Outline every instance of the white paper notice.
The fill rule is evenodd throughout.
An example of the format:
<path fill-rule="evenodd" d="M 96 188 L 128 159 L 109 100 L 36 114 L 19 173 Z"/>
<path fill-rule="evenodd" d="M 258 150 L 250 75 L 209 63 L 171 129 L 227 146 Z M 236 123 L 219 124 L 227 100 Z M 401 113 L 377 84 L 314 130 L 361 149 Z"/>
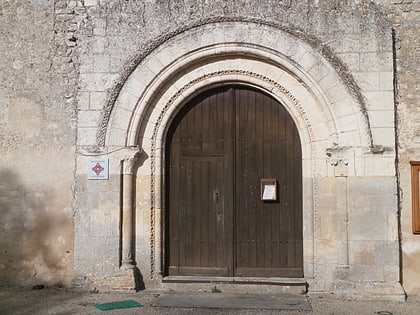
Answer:
<path fill-rule="evenodd" d="M 264 187 L 263 196 L 263 200 L 275 200 L 276 186 L 274 185 L 265 185 Z"/>

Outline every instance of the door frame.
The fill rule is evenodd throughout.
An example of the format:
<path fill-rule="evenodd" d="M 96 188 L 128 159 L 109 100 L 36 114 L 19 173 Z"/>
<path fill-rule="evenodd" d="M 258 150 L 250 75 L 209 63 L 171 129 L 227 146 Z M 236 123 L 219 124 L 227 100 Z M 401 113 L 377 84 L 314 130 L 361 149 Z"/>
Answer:
<path fill-rule="evenodd" d="M 167 131 L 165 137 L 165 148 L 163 156 L 165 168 L 166 172 L 163 177 L 165 201 L 165 214 L 169 213 L 170 209 L 170 187 L 169 182 L 170 180 L 169 167 L 172 144 L 171 140 L 176 130 L 186 115 L 184 111 L 191 106 L 192 97 L 187 101 L 185 101 L 183 106 L 181 106 L 177 113 L 174 113 L 173 118 L 167 125 Z M 237 228 L 237 219 L 236 208 L 238 188 L 235 184 L 232 191 L 232 219 L 231 226 L 229 226 L 232 244 L 224 246 L 226 250 L 231 249 L 231 253 L 226 257 L 230 257 L 230 263 L 227 267 L 229 271 L 229 276 L 240 276 L 235 274 L 235 266 L 238 259 L 237 254 L 237 250 L 235 244 Z M 236 93 L 232 94 L 233 91 L 238 91 L 241 86 L 245 87 L 245 85 L 234 83 L 221 86 L 211 87 L 194 96 L 194 98 L 207 97 L 206 93 L 210 91 L 218 91 L 215 93 L 223 93 L 223 90 L 217 88 L 222 87 L 227 88 L 227 92 L 231 94 L 233 106 L 237 110 L 233 110 L 231 119 L 233 123 L 232 138 L 234 144 L 238 135 L 239 126 L 237 122 L 238 117 Z M 163 260 L 163 275 L 168 277 L 169 273 L 170 261 L 170 232 L 171 220 L 170 215 L 166 215 L 163 224 L 163 231 L 162 238 L 164 246 L 164 250 L 166 259 Z M 264 91 L 259 90 L 252 86 L 246 85 L 249 90 L 264 95 L 268 99 L 272 99 L 277 105 L 282 107 L 286 112 L 288 116 L 285 121 L 291 121 L 292 127 L 298 131 L 297 127 L 291 116 L 280 102 Z M 232 174 L 232 179 L 234 183 L 237 181 L 236 167 L 238 162 L 236 157 L 238 148 L 236 143 L 232 149 L 232 166 L 235 170 Z M 300 214 L 297 216 L 301 218 L 300 227 L 301 235 L 297 238 L 303 242 L 303 200 L 301 200 L 299 208 Z M 303 261 L 301 267 L 289 269 L 297 269 L 301 268 L 302 278 L 304 273 L 304 264 Z M 299 137 L 299 143 L 300 161 L 302 157 L 301 141 Z M 298 161 L 301 176 L 302 174 L 302 164 Z M 303 198 L 302 191 L 302 186 L 300 189 L 300 198 Z M 278 266 L 277 270 L 284 269 Z M 301 248 L 303 256 L 303 243 Z M 299 186 L 303 182 L 299 180 Z M 281 277 L 287 277 L 285 274 Z M 258 278 L 263 276 L 254 276 Z M 258 104 L 253 105 L 258 106 Z"/>
<path fill-rule="evenodd" d="M 283 104 L 295 122 L 300 136 L 302 148 L 304 267 L 305 278 L 309 284 L 330 283 L 330 279 L 322 275 L 321 253 L 324 243 L 316 238 L 319 229 L 320 207 L 325 197 L 320 189 L 323 177 L 331 177 L 331 171 L 325 160 L 337 158 L 333 155 L 325 157 L 327 150 L 334 147 L 367 148 L 372 145 L 372 133 L 365 101 L 353 92 L 359 90 L 355 80 L 345 69 L 338 57 L 332 54 L 325 57 L 322 42 L 317 45 L 274 25 L 243 20 L 231 21 L 229 29 L 220 21 L 211 22 L 212 34 L 222 35 L 203 38 L 207 26 L 198 25 L 174 34 L 162 41 L 160 37 L 153 47 L 134 62 L 112 91 L 104 109 L 104 115 L 97 129 L 90 133 L 100 147 L 104 146 L 110 149 L 134 146 L 142 147 L 146 159 L 137 172 L 138 200 L 136 210 L 144 220 L 139 222 L 136 236 L 144 244 L 136 249 L 137 265 L 152 279 L 161 279 L 165 256 L 163 248 L 165 207 L 164 184 L 165 169 L 164 152 L 166 129 L 176 112 L 191 98 L 208 88 L 225 84 L 242 84 L 252 86 L 265 92 Z M 365 159 L 358 150 L 349 162 L 354 167 L 354 159 Z M 310 56 L 310 63 L 301 63 L 299 58 L 304 55 Z M 285 41 L 272 41 L 268 34 L 274 34 Z M 323 71 L 311 71 L 314 64 Z M 346 110 L 345 120 L 340 110 L 343 106 Z M 186 39 L 196 37 L 203 41 L 190 41 Z M 239 43 L 236 36 L 243 33 L 243 38 Z M 339 228 L 346 229 L 345 223 L 340 221 Z M 243 32 L 243 27 L 252 30 L 249 34 Z M 299 47 L 298 53 L 289 47 Z M 121 170 L 117 164 L 115 171 Z M 348 246 L 348 240 L 342 245 Z"/>

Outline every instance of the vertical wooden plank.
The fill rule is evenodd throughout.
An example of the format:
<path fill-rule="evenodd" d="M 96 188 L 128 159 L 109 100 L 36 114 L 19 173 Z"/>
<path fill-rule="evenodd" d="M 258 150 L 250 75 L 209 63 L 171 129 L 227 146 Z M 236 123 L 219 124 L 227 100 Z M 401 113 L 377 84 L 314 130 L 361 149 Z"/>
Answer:
<path fill-rule="evenodd" d="M 184 184 L 185 208 L 182 210 L 186 213 L 183 221 L 184 229 L 185 250 L 183 259 L 185 263 L 180 266 L 192 266 L 192 241 L 193 233 L 191 223 L 193 216 L 193 209 L 194 205 L 193 200 L 193 191 L 192 187 L 193 179 L 193 170 L 194 166 L 192 162 L 188 159 L 184 159 L 185 165 L 185 172 L 186 174 Z"/>
<path fill-rule="evenodd" d="M 241 90 L 237 88 L 235 101 L 236 115 L 236 162 L 237 166 L 236 181 L 236 199 L 237 203 L 236 212 L 236 233 L 237 237 L 236 241 L 237 247 L 237 267 L 247 267 L 248 247 L 247 249 L 248 231 L 247 223 L 249 219 L 247 211 L 248 211 L 248 200 L 249 196 L 247 190 L 249 153 L 246 140 L 247 134 L 247 106 L 245 93 Z"/>
<path fill-rule="evenodd" d="M 233 89 L 228 89 L 223 92 L 217 103 L 221 108 L 217 111 L 224 114 L 220 120 L 224 124 L 219 128 L 224 131 L 221 137 L 223 140 L 224 145 L 223 158 L 223 165 L 219 165 L 224 168 L 220 178 L 221 191 L 223 190 L 222 198 L 223 205 L 221 205 L 222 219 L 217 221 L 221 227 L 222 232 L 221 237 L 224 237 L 223 242 L 223 248 L 220 249 L 220 258 L 228 268 L 228 275 L 233 276 L 235 260 L 234 249 L 234 237 L 235 233 L 234 226 L 234 218 L 236 206 L 234 197 L 235 195 L 234 175 L 236 169 L 234 163 L 235 152 L 234 148 L 235 133 L 234 98 Z"/>
<path fill-rule="evenodd" d="M 254 218 L 255 222 L 255 234 L 254 236 L 256 245 L 255 250 L 255 257 L 256 267 L 260 268 L 264 266 L 265 237 L 264 228 L 264 204 L 260 199 L 260 187 L 261 180 L 264 176 L 264 111 L 264 104 L 263 95 L 260 93 L 256 93 L 254 98 L 255 100 L 255 113 L 253 121 L 253 125 L 251 128 L 255 130 L 255 136 L 253 140 L 253 148 L 255 159 L 254 169 L 253 171 L 254 175 L 252 179 L 257 188 L 258 193 L 255 197 L 255 214 Z"/>
<path fill-rule="evenodd" d="M 187 219 L 186 221 L 187 212 L 186 211 L 189 206 L 187 202 L 188 197 L 186 188 L 188 185 L 187 177 L 188 179 L 188 166 L 185 160 L 180 159 L 180 176 L 183 180 L 180 181 L 180 194 L 179 196 L 180 200 L 179 205 L 180 203 L 179 211 L 180 215 L 177 224 L 179 224 L 180 238 L 180 258 L 179 267 L 187 265 Z"/>
<path fill-rule="evenodd" d="M 257 103 L 257 95 L 261 94 L 254 91 L 248 91 L 248 95 L 247 99 L 248 103 L 247 124 L 247 129 L 248 133 L 246 141 L 248 148 L 250 169 L 248 170 L 249 208 L 249 219 L 247 223 L 248 227 L 248 235 L 249 239 L 248 248 L 248 267 L 253 268 L 257 267 L 257 220 L 258 212 L 257 205 L 259 201 L 259 171 L 258 169 L 260 164 L 258 158 L 258 144 L 256 135 L 257 131 L 256 109 Z"/>
<path fill-rule="evenodd" d="M 216 241 L 216 257 L 217 267 L 223 267 L 230 268 L 231 258 L 227 253 L 231 254 L 231 249 L 229 246 L 228 239 L 226 239 L 226 221 L 224 204 L 226 196 L 223 182 L 224 176 L 224 165 L 223 160 L 218 160 L 216 166 L 216 183 L 215 187 L 219 193 L 219 202 L 215 205 Z M 227 248 L 229 248 L 228 252 Z"/>
<path fill-rule="evenodd" d="M 212 96 L 209 97 L 203 100 L 201 108 L 201 126 L 197 126 L 197 129 L 201 129 L 202 131 L 202 135 L 200 139 L 202 143 L 203 148 L 205 152 L 212 149 L 212 144 L 210 141 L 210 137 L 212 130 L 210 130 L 209 111 L 209 107 L 210 100 Z"/>
<path fill-rule="evenodd" d="M 264 146 L 263 160 L 264 166 L 264 177 L 273 178 L 277 178 L 277 172 L 272 169 L 272 162 L 273 138 L 276 133 L 277 129 L 273 123 L 273 110 L 271 105 L 271 99 L 265 95 L 263 95 L 263 99 L 264 131 L 264 140 L 263 138 Z M 272 242 L 273 238 L 272 231 L 272 225 L 271 225 L 273 213 L 276 209 L 276 203 L 270 202 L 265 204 L 264 209 L 264 227 L 265 225 L 264 234 L 264 267 L 268 268 L 272 267 Z"/>
<path fill-rule="evenodd" d="M 271 127 L 273 130 L 271 137 L 271 154 L 270 158 L 271 162 L 271 168 L 270 172 L 277 181 L 277 183 L 282 172 L 281 167 L 278 162 L 281 154 L 283 150 L 280 146 L 279 137 L 279 124 L 281 124 L 280 117 L 280 109 L 279 111 L 280 104 L 274 100 L 267 97 L 270 105 L 271 119 Z M 274 268 L 280 267 L 279 254 L 280 229 L 279 220 L 281 210 L 280 205 L 277 200 L 276 202 L 272 204 L 271 221 L 272 238 L 271 245 L 272 256 L 271 261 L 271 267 Z"/>
<path fill-rule="evenodd" d="M 277 104 L 278 112 L 278 143 L 277 143 L 279 152 L 277 158 L 277 166 L 279 170 L 278 181 L 278 192 L 279 196 L 278 205 L 278 217 L 277 221 L 278 227 L 278 266 L 284 267 L 283 259 L 284 255 L 284 242 L 283 229 L 284 231 L 283 219 L 284 209 L 283 204 L 286 192 L 286 182 L 284 174 L 286 173 L 285 156 L 285 127 L 284 123 L 285 119 L 285 114 L 286 112 L 284 108 L 281 104 Z"/>
<path fill-rule="evenodd" d="M 295 171 L 294 162 L 296 157 L 294 155 L 294 148 L 293 127 L 292 123 L 289 118 L 286 122 L 286 126 L 287 142 L 286 151 L 288 152 L 286 164 L 288 165 L 288 169 L 287 177 L 288 183 L 290 188 L 287 195 L 287 219 L 288 225 L 287 227 L 288 241 L 287 245 L 288 261 L 287 260 L 288 267 L 296 266 L 295 261 L 295 232 L 294 234 L 295 226 L 295 219 L 294 198 L 295 190 L 296 180 L 294 172 Z"/>
<path fill-rule="evenodd" d="M 217 231 L 216 233 L 217 213 L 217 206 L 212 199 L 209 203 L 209 210 L 207 223 L 208 227 L 207 226 L 208 249 L 208 266 L 218 266 L 217 262 L 216 251 L 217 242 L 216 241 Z M 216 182 L 217 174 L 217 161 L 209 165 L 208 174 L 208 186 L 211 193 L 218 189 Z"/>
<path fill-rule="evenodd" d="M 202 193 L 202 199 L 201 205 L 198 205 L 201 211 L 199 219 L 198 219 L 200 247 L 200 266 L 204 266 L 209 267 L 209 228 L 209 217 L 211 208 L 213 203 L 212 198 L 212 192 L 209 186 L 209 168 L 214 162 L 210 160 L 202 165 L 200 169 L 201 176 L 200 180 L 202 184 L 201 195 Z"/>

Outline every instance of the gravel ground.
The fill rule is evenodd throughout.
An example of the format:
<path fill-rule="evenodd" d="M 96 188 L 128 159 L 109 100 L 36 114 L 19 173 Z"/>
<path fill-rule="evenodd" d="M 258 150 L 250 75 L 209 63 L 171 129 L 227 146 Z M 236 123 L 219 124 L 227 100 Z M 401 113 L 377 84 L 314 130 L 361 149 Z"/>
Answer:
<path fill-rule="evenodd" d="M 56 288 L 46 288 L 38 290 L 0 287 L 0 315 L 25 314 L 100 314 L 108 315 L 115 314 L 221 314 L 317 314 L 327 315 L 332 314 L 405 314 L 420 314 L 420 297 L 411 297 L 402 303 L 390 301 L 372 301 L 337 298 L 332 295 L 309 294 L 307 297 L 312 307 L 312 312 L 298 311 L 286 311 L 251 309 L 221 309 L 199 308 L 169 308 L 153 306 L 159 295 L 159 291 L 123 292 L 85 292 Z M 143 307 L 108 311 L 104 312 L 95 308 L 91 304 L 117 301 L 131 299 L 143 304 Z"/>

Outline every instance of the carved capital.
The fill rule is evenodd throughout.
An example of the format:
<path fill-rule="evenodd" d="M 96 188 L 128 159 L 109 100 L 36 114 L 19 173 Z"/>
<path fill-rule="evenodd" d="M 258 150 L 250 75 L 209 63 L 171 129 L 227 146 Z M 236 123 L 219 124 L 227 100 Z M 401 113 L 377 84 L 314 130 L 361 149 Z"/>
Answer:
<path fill-rule="evenodd" d="M 130 175 L 134 174 L 135 170 L 135 167 L 138 160 L 139 159 L 140 151 L 138 150 L 139 151 L 134 151 L 132 155 L 125 157 L 122 161 L 122 174 L 125 175 Z"/>
<path fill-rule="evenodd" d="M 326 153 L 329 159 L 329 164 L 333 167 L 334 171 L 334 177 L 347 177 L 349 174 L 349 168 L 350 164 L 353 164 L 354 157 L 354 153 L 350 148 L 344 147 L 340 147 L 328 148 Z"/>

